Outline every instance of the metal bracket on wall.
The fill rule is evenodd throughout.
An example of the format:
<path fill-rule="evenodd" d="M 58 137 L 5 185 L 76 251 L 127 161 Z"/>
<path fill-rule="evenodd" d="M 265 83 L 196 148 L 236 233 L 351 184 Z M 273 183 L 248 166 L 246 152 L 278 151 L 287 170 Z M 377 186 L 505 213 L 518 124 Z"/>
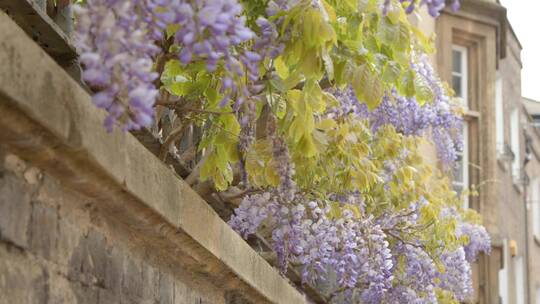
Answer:
<path fill-rule="evenodd" d="M 0 0 L 0 8 L 9 16 L 35 41 L 53 58 L 62 66 L 66 67 L 73 64 L 77 57 L 76 51 L 70 38 L 54 20 L 47 14 L 46 7 L 46 0 Z"/>

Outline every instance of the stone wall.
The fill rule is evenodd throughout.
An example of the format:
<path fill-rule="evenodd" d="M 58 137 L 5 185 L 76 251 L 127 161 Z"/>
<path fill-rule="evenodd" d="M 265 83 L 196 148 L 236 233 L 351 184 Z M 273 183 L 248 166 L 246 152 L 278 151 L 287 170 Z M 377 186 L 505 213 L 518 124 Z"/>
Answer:
<path fill-rule="evenodd" d="M 0 168 L 0 277 L 1 303 L 217 303 L 237 303 L 224 290 L 217 288 L 195 274 L 183 271 L 181 267 L 176 267 L 158 259 L 150 252 L 145 251 L 138 243 L 136 233 L 114 218 L 96 210 L 93 199 L 70 190 L 53 177 L 26 163 L 16 156 L 0 150 L 3 163 Z"/>
<path fill-rule="evenodd" d="M 497 207 L 499 211 L 497 221 L 499 228 L 499 233 L 496 240 L 502 246 L 503 242 L 516 244 L 516 252 L 514 257 L 510 254 L 501 256 L 501 269 L 504 265 L 508 271 L 508 289 L 509 303 L 518 303 L 518 289 L 516 277 L 516 264 L 519 260 L 523 261 L 524 275 L 527 268 L 526 258 L 525 207 L 524 177 L 516 178 L 512 168 L 512 160 L 499 155 L 497 162 L 497 171 L 496 182 L 505 187 L 497 187 Z M 511 146 L 512 138 L 516 134 L 511 134 L 511 115 L 514 110 L 519 112 L 520 121 L 519 136 L 520 148 L 519 155 L 515 155 L 520 161 L 522 171 L 525 154 L 525 140 L 523 136 L 523 128 L 527 119 L 522 111 L 521 96 L 521 46 L 513 33 L 508 30 L 507 34 L 506 57 L 500 61 L 498 71 L 502 81 L 504 132 L 504 143 Z M 522 279 L 526 283 L 526 276 Z M 527 295 L 523 296 L 527 300 Z"/>

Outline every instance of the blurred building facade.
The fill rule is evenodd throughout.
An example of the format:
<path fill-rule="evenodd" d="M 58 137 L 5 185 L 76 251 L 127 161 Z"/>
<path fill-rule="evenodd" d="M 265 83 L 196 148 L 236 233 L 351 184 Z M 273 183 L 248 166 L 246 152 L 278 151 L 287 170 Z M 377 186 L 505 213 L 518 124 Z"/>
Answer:
<path fill-rule="evenodd" d="M 492 238 L 492 253 L 488 256 L 482 256 L 473 268 L 475 291 L 473 303 L 491 304 L 496 303 L 509 304 L 540 303 L 540 127 L 540 103 L 521 97 L 521 45 L 506 16 L 506 9 L 496 0 L 461 0 L 462 7 L 457 13 L 447 10 L 436 20 L 420 15 L 417 19 L 418 24 L 426 33 L 435 35 L 437 52 L 431 58 L 441 78 L 449 84 L 463 103 L 465 109 L 464 149 L 453 175 L 453 186 L 458 192 L 465 188 L 478 187 L 480 195 L 464 198 L 464 205 L 479 212 Z"/>

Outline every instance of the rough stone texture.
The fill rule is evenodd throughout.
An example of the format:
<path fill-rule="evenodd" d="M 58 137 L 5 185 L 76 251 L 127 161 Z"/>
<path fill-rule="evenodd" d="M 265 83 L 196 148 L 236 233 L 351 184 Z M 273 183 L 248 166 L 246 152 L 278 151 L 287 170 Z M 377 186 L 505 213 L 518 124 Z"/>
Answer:
<path fill-rule="evenodd" d="M 0 173 L 1 178 L 5 181 L 0 186 L 0 214 L 9 216 L 0 216 L 0 236 L 3 241 L 12 243 L 16 246 L 23 248 L 28 247 L 28 224 L 30 220 L 32 208 L 30 198 L 31 200 L 30 191 L 31 191 L 27 185 L 15 182 L 16 178 L 14 175 L 6 175 Z"/>
<path fill-rule="evenodd" d="M 0 303 L 221 303 L 226 304 L 226 292 L 203 280 L 195 280 L 179 269 L 172 269 L 145 257 L 146 253 L 134 246 L 127 237 L 131 232 L 117 225 L 113 219 L 94 220 L 100 214 L 94 214 L 87 204 L 89 199 L 65 188 L 54 178 L 46 175 L 40 185 L 30 186 L 25 179 L 8 170 L 4 166 L 0 166 L 0 207 L 10 213 L 2 213 L 0 228 L 3 237 L 0 243 Z M 0 157 L 5 158 L 5 151 L 0 150 Z"/>
<path fill-rule="evenodd" d="M 0 113 L 0 159 L 2 164 L 0 191 L 0 303 L 226 303 L 232 301 L 224 294 L 237 293 L 248 303 L 305 303 L 310 302 L 252 249 L 188 186 L 129 134 L 118 132 L 109 135 L 101 125 L 105 114 L 93 106 L 87 93 L 76 83 L 5 14 L 0 12 Z"/>

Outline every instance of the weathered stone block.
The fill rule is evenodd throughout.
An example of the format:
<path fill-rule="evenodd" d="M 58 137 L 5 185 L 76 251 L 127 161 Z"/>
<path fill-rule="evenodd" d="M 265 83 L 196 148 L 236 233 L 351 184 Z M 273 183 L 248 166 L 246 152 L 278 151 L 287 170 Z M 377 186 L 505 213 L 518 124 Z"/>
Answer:
<path fill-rule="evenodd" d="M 76 303 L 79 304 L 94 304 L 99 303 L 98 300 L 98 293 L 99 289 L 95 288 L 95 287 L 82 284 L 78 282 L 73 282 L 70 286 L 76 298 Z"/>
<path fill-rule="evenodd" d="M 107 262 L 105 277 L 105 281 L 104 284 L 105 288 L 109 289 L 116 293 L 121 294 L 123 271 L 124 257 L 122 253 L 118 249 L 113 247 L 110 251 L 106 262 Z"/>
<path fill-rule="evenodd" d="M 54 209 L 48 206 L 36 202 L 32 204 L 32 211 L 30 229 L 30 243 L 31 251 L 47 259 L 51 259 L 52 253 L 56 250 L 57 232 L 58 218 L 56 209 Z"/>
<path fill-rule="evenodd" d="M 58 218 L 57 244 L 56 251 L 54 255 L 54 261 L 60 265 L 73 269 L 70 270 L 71 273 L 80 272 L 82 263 L 80 253 L 78 257 L 74 256 L 74 252 L 80 241 L 80 238 L 83 237 L 83 233 L 80 227 L 69 220 L 65 218 Z"/>
<path fill-rule="evenodd" d="M 135 260 L 130 257 L 124 258 L 124 265 L 122 291 L 123 294 L 130 298 L 138 298 L 142 297 L 142 290 L 143 284 L 141 268 L 139 261 Z"/>
<path fill-rule="evenodd" d="M 28 228 L 31 212 L 30 194 L 28 188 L 24 185 L 22 181 L 10 173 L 4 171 L 0 176 L 0 216 L 0 237 L 22 248 L 26 248 L 28 244 Z"/>
<path fill-rule="evenodd" d="M 149 265 L 143 264 L 142 267 L 142 276 L 143 282 L 142 299 L 150 301 L 156 301 L 159 296 L 159 274 L 158 270 L 153 267 Z"/>
<path fill-rule="evenodd" d="M 26 303 L 30 304 L 37 303 L 47 303 L 47 300 L 49 291 L 46 283 L 47 278 L 43 268 L 30 261 L 22 254 L 20 250 L 0 244 L 0 303 Z"/>
<path fill-rule="evenodd" d="M 78 302 L 74 292 L 70 286 L 71 282 L 67 280 L 64 276 L 53 271 L 54 272 L 50 272 L 50 276 L 48 282 L 49 291 L 48 300 L 47 304 L 55 304 L 74 303 Z"/>
<path fill-rule="evenodd" d="M 94 229 L 90 229 L 88 236 L 84 239 L 82 248 L 83 252 L 82 269 L 83 273 L 92 277 L 92 283 L 103 287 L 106 276 L 107 258 L 108 260 L 107 251 L 107 247 L 105 237 Z"/>
<path fill-rule="evenodd" d="M 229 291 L 225 293 L 225 303 L 228 304 L 251 304 L 237 291 Z"/>
<path fill-rule="evenodd" d="M 99 289 L 98 294 L 98 303 L 101 304 L 120 303 L 120 295 L 106 289 Z"/>
<path fill-rule="evenodd" d="M 172 279 L 170 275 L 162 273 L 160 273 L 159 288 L 159 303 L 162 304 L 173 304 L 174 302 L 174 284 Z"/>

